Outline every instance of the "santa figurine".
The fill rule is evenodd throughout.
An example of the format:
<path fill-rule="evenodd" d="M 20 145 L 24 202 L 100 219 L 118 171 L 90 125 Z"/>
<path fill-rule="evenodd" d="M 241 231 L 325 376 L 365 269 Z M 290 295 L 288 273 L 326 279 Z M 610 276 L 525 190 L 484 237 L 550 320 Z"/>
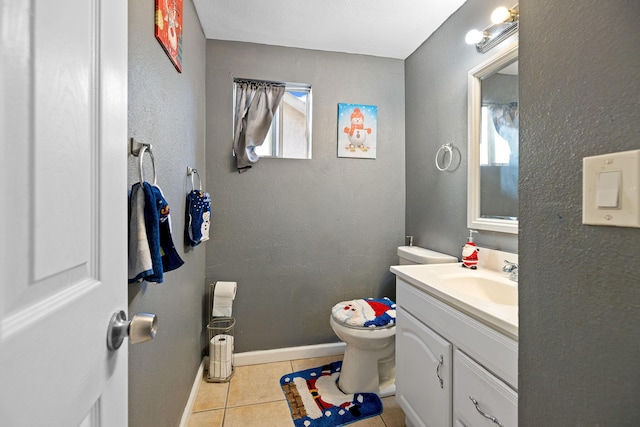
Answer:
<path fill-rule="evenodd" d="M 477 269 L 478 257 L 478 253 L 479 249 L 477 248 L 473 240 L 473 234 L 478 232 L 474 230 L 469 230 L 469 237 L 467 243 L 463 246 L 462 253 L 462 260 L 463 266 L 472 269 Z"/>

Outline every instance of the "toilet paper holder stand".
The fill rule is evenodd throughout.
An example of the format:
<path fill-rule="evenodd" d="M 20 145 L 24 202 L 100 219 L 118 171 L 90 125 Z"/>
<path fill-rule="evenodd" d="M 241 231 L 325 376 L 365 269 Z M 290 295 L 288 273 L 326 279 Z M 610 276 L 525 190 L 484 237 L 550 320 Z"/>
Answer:
<path fill-rule="evenodd" d="M 209 322 L 207 326 L 209 346 L 209 352 L 208 361 L 205 359 L 205 366 L 208 372 L 205 378 L 207 382 L 229 382 L 234 372 L 233 352 L 234 348 L 234 334 L 235 318 L 228 316 L 213 317 L 212 312 L 214 297 L 215 283 L 211 283 L 210 286 L 208 306 L 208 316 Z"/>

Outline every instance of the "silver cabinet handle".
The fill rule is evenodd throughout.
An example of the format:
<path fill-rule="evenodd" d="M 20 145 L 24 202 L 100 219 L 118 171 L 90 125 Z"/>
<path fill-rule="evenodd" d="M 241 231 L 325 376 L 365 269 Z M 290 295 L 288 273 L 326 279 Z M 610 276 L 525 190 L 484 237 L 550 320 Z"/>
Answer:
<path fill-rule="evenodd" d="M 440 375 L 440 369 L 443 364 L 443 355 L 441 355 L 436 370 L 436 374 L 438 378 L 441 389 L 443 389 L 443 380 L 441 376 Z"/>
<path fill-rule="evenodd" d="M 135 314 L 130 321 L 126 321 L 126 313 L 122 310 L 113 314 L 109 323 L 107 338 L 107 345 L 108 349 L 113 351 L 119 349 L 125 337 L 129 336 L 129 340 L 133 344 L 145 342 L 154 338 L 157 332 L 157 315 L 150 313 L 141 313 Z"/>
<path fill-rule="evenodd" d="M 481 410 L 479 408 L 477 400 L 476 400 L 471 396 L 469 396 L 470 399 L 475 406 L 476 411 L 479 413 L 484 417 L 490 420 L 494 423 L 501 427 L 504 427 L 502 423 L 496 418 L 495 417 L 485 413 Z"/>

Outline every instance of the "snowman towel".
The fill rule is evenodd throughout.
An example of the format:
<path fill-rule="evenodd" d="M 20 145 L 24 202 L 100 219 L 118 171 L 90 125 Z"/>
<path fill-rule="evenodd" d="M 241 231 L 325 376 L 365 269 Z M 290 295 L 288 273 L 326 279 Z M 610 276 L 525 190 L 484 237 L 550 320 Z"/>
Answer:
<path fill-rule="evenodd" d="M 211 211 L 211 202 L 209 194 L 201 190 L 192 190 L 187 196 L 185 223 L 185 239 L 187 243 L 194 247 L 205 241 L 209 240 L 209 234 Z"/>

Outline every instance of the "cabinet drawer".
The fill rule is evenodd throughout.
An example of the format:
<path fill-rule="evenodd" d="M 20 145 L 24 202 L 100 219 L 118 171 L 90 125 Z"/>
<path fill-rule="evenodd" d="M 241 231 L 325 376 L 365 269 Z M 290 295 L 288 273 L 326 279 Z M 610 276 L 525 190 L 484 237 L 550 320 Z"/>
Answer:
<path fill-rule="evenodd" d="M 499 425 L 506 427 L 517 427 L 518 397 L 516 392 L 456 348 L 454 352 L 453 406 L 455 426 L 476 427 L 495 427 Z M 490 420 L 489 416 L 495 417 L 496 421 Z M 477 403 L 472 402 L 472 397 Z"/>

